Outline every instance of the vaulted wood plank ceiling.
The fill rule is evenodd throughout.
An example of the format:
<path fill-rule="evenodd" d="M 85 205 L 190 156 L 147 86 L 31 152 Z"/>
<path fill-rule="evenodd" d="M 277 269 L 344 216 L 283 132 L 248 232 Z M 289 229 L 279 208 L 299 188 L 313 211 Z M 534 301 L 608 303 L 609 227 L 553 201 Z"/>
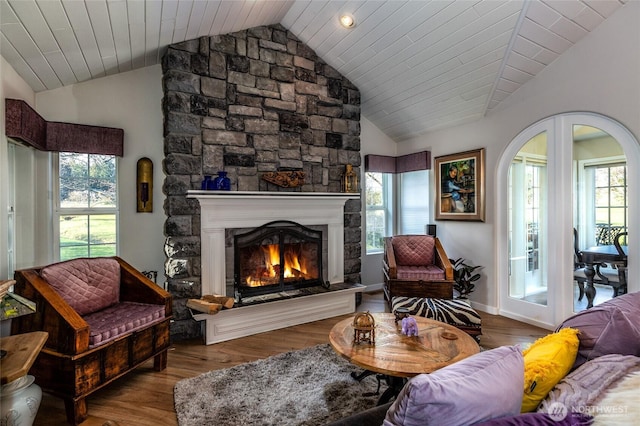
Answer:
<path fill-rule="evenodd" d="M 280 23 L 294 33 L 328 63 L 345 75 L 361 90 L 363 114 L 391 138 L 399 142 L 429 131 L 454 126 L 479 119 L 551 63 L 625 4 L 628 0 L 415 0 L 411 1 L 253 0 L 0 0 L 0 54 L 35 91 L 39 92 L 159 63 L 167 45 L 203 36 L 229 33 L 256 26 Z M 337 19 L 344 13 L 352 14 L 357 25 L 351 29 L 342 29 Z"/>

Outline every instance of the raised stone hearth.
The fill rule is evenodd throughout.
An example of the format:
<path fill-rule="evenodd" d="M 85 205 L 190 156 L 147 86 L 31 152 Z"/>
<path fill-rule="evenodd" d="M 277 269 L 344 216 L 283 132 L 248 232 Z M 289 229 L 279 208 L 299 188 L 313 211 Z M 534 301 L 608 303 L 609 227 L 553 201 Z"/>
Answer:
<path fill-rule="evenodd" d="M 202 294 L 228 295 L 225 252 L 226 248 L 225 229 L 256 227 L 275 220 L 290 220 L 303 225 L 327 225 L 327 278 L 331 291 L 310 292 L 303 296 L 276 300 L 223 310 L 214 315 L 195 314 L 195 320 L 205 320 L 205 343 L 210 344 L 294 325 L 355 312 L 355 293 L 362 290 L 362 285 L 344 285 L 344 205 L 348 200 L 359 199 L 359 194 L 293 192 L 289 193 L 259 192 L 189 191 L 188 197 L 198 199 L 201 208 Z"/>

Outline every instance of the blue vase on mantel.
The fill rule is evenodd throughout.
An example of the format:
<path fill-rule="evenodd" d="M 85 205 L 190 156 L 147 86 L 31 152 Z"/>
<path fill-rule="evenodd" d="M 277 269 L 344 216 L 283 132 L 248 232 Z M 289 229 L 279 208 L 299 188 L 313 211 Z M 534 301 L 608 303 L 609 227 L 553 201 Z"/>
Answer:
<path fill-rule="evenodd" d="M 209 179 L 209 181 L 207 183 L 207 190 L 217 190 L 217 184 L 216 179 Z"/>
<path fill-rule="evenodd" d="M 201 184 L 201 190 L 206 190 L 213 189 L 213 181 L 211 177 L 211 176 L 206 175 L 208 176 L 204 176 L 204 178 Z"/>
<path fill-rule="evenodd" d="M 217 176 L 214 180 L 214 186 L 219 190 L 229 191 L 231 188 L 231 183 L 230 179 L 227 175 L 227 171 L 219 171 L 218 174 L 218 178 Z"/>

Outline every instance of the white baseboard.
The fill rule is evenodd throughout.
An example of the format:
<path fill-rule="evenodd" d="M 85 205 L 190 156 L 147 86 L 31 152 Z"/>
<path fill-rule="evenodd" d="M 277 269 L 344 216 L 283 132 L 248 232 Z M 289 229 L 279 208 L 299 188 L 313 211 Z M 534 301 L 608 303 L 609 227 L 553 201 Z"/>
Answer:
<path fill-rule="evenodd" d="M 499 311 L 498 308 L 476 302 L 471 301 L 471 305 L 474 309 L 494 315 L 499 315 Z"/>
<path fill-rule="evenodd" d="M 379 283 L 377 284 L 372 284 L 366 285 L 366 288 L 362 291 L 365 293 L 370 293 L 383 290 L 383 283 Z"/>

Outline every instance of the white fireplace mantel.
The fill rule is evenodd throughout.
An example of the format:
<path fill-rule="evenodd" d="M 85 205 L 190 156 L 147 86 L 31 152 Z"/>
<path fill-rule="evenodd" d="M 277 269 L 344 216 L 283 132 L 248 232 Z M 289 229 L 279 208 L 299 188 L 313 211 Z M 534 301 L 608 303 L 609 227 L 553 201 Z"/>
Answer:
<path fill-rule="evenodd" d="M 226 288 L 225 243 L 225 229 L 256 227 L 277 220 L 290 220 L 306 226 L 315 225 L 328 225 L 327 244 L 327 279 L 331 284 L 344 281 L 344 205 L 348 199 L 359 199 L 359 194 L 331 193 L 286 192 L 205 191 L 192 191 L 188 192 L 188 197 L 198 199 L 201 207 L 201 254 L 203 294 L 225 294 Z"/>
<path fill-rule="evenodd" d="M 226 294 L 225 229 L 256 227 L 277 220 L 290 220 L 306 226 L 327 225 L 327 280 L 331 284 L 344 282 L 344 205 L 348 200 L 361 198 L 357 193 L 214 191 L 190 190 L 186 197 L 199 199 L 201 211 L 201 275 L 202 294 Z M 278 328 L 278 324 L 286 326 L 348 313 L 345 309 L 353 311 L 353 290 L 340 296 L 336 294 L 329 296 L 332 300 L 329 304 L 318 296 L 305 297 L 288 303 L 286 311 L 276 301 L 272 310 L 265 304 L 236 308 L 213 315 L 196 315 L 197 319 L 207 319 L 207 344 L 247 335 L 249 330 L 234 329 L 235 316 L 250 308 L 261 317 L 264 327 L 252 327 L 252 332 L 260 332 Z M 332 310 L 327 307 L 333 304 L 337 305 Z M 275 316 L 270 322 L 264 319 Z M 276 318 L 284 314 L 287 318 Z"/>

